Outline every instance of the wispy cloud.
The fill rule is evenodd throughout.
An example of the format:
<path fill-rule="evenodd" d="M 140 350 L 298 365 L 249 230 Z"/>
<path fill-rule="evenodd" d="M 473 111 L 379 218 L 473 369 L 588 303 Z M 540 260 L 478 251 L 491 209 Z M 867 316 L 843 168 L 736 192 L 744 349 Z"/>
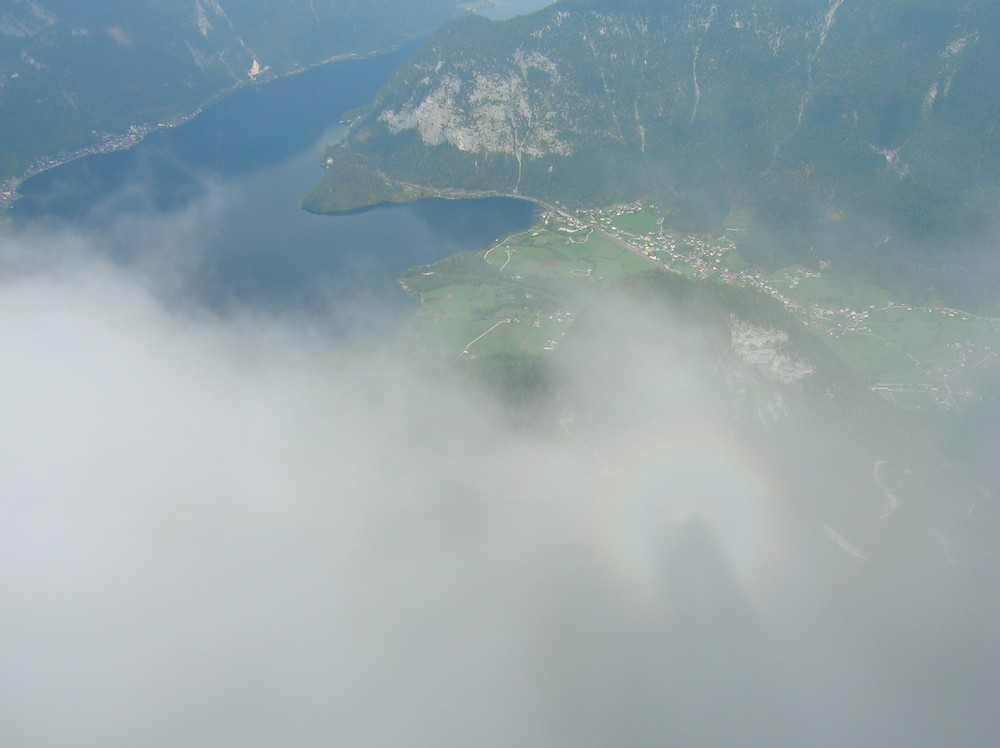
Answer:
<path fill-rule="evenodd" d="M 610 306 L 557 367 L 566 402 L 546 430 L 514 425 L 498 399 L 442 369 L 429 369 L 384 346 L 331 340 L 308 316 L 242 307 L 219 316 L 183 292 L 198 257 L 197 219 L 175 231 L 147 224 L 158 259 L 127 267 L 100 258 L 92 239 L 64 234 L 5 240 L 0 297 L 0 513 L 0 742 L 12 745 L 483 745 L 736 744 L 888 744 L 987 735 L 996 683 L 977 648 L 994 641 L 985 624 L 997 606 L 976 602 L 981 628 L 962 613 L 979 591 L 961 540 L 949 532 L 954 564 L 938 557 L 940 544 L 905 505 L 892 515 L 893 531 L 850 536 L 852 523 L 878 525 L 881 505 L 873 501 L 868 516 L 848 499 L 842 516 L 830 516 L 816 498 L 852 486 L 815 473 L 815 494 L 802 475 L 782 476 L 786 464 L 767 441 L 755 443 L 720 396 L 718 363 L 709 333 L 631 306 Z M 801 454 L 840 463 L 846 422 L 816 424 Z M 861 549 L 866 563 L 831 542 L 823 523 Z M 189 254 L 180 264 L 168 259 L 177 246 Z"/>

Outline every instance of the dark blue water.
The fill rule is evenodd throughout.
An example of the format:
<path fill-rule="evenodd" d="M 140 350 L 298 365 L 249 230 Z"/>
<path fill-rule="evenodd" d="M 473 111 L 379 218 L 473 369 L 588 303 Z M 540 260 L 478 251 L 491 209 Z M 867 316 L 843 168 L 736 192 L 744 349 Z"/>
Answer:
<path fill-rule="evenodd" d="M 152 248 L 184 257 L 186 292 L 219 311 L 240 305 L 325 312 L 358 302 L 405 314 L 415 301 L 398 288 L 397 279 L 405 269 L 461 251 L 486 247 L 499 236 L 530 226 L 536 208 L 528 202 L 500 198 L 455 201 L 426 200 L 344 216 L 318 216 L 299 209 L 300 197 L 321 180 L 322 145 L 343 135 L 342 114 L 367 102 L 414 49 L 410 48 L 376 58 L 333 63 L 275 82 L 237 92 L 181 127 L 155 132 L 131 150 L 88 156 L 25 181 L 11 213 L 17 231 L 34 232 L 56 229 L 82 233 L 107 256 L 127 266 L 145 263 Z"/>

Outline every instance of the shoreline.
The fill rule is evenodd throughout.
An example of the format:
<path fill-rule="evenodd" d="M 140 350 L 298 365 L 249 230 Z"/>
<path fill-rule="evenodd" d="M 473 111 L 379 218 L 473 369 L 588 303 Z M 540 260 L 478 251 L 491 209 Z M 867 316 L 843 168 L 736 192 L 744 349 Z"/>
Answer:
<path fill-rule="evenodd" d="M 265 85 L 327 65 L 350 60 L 366 60 L 397 51 L 426 37 L 424 35 L 366 53 L 348 53 L 331 56 L 311 65 L 302 66 L 264 78 L 256 77 L 237 82 L 218 92 L 189 113 L 180 115 L 166 122 L 132 124 L 123 132 L 98 134 L 98 140 L 94 144 L 71 151 L 40 157 L 20 174 L 0 182 L 0 218 L 4 217 L 19 197 L 18 189 L 24 182 L 37 175 L 88 156 L 111 153 L 130 149 L 139 144 L 148 134 L 181 126 L 191 121 L 210 108 L 236 92 L 252 86 Z"/>

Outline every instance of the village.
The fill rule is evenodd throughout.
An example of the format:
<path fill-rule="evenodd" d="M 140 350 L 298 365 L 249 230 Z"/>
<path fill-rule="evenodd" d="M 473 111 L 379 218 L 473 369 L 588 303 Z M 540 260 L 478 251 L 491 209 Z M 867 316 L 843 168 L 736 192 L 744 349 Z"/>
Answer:
<path fill-rule="evenodd" d="M 969 374 L 996 364 L 1000 346 L 1000 319 L 945 306 L 923 306 L 896 301 L 883 289 L 867 287 L 850 294 L 841 291 L 821 272 L 829 266 L 822 261 L 818 270 L 795 265 L 768 275 L 748 265 L 739 254 L 737 236 L 742 229 L 728 229 L 721 236 L 713 237 L 673 233 L 667 229 L 655 206 L 635 202 L 606 208 L 580 209 L 573 216 L 559 209 L 550 217 L 562 219 L 573 232 L 584 229 L 598 230 L 627 249 L 666 270 L 695 278 L 744 286 L 774 298 L 806 326 L 823 334 L 832 348 L 869 380 L 871 389 L 895 401 L 909 405 L 954 408 L 978 398 Z"/>
<path fill-rule="evenodd" d="M 18 198 L 18 189 L 22 183 L 31 177 L 88 155 L 107 153 L 130 149 L 149 134 L 157 130 L 175 127 L 188 121 L 198 114 L 199 110 L 193 114 L 154 124 L 132 125 L 123 133 L 91 133 L 96 140 L 92 145 L 77 149 L 64 151 L 52 156 L 41 157 L 29 165 L 19 177 L 12 177 L 0 183 L 0 214 L 5 213 Z"/>

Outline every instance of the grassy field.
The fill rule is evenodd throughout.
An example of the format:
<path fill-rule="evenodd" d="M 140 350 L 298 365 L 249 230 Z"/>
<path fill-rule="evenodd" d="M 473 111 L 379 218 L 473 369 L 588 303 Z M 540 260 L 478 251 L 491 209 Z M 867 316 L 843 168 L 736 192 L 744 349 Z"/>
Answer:
<path fill-rule="evenodd" d="M 732 272 L 739 272 L 749 267 L 748 264 L 736 250 L 730 250 L 723 255 L 723 262 L 726 268 Z"/>
<path fill-rule="evenodd" d="M 503 267 L 506 275 L 515 279 L 530 277 L 544 279 L 589 278 L 593 280 L 614 280 L 626 274 L 651 268 L 649 261 L 637 256 L 599 231 L 588 229 L 571 232 L 536 228 L 511 237 L 486 253 L 486 261 L 497 267 Z"/>
<path fill-rule="evenodd" d="M 414 344 L 437 353 L 469 356 L 515 352 L 540 352 L 556 348 L 573 314 L 569 308 L 579 294 L 653 266 L 601 232 L 590 228 L 573 231 L 559 230 L 564 227 L 541 224 L 508 238 L 476 257 L 466 257 L 459 263 L 445 261 L 413 269 L 403 278 L 404 284 L 421 297 L 422 302 L 405 334 Z"/>
<path fill-rule="evenodd" d="M 897 404 L 906 408 L 928 408 L 938 406 L 938 397 L 934 391 L 923 389 L 918 390 L 899 390 L 891 392 L 888 397 Z"/>
<path fill-rule="evenodd" d="M 698 272 L 695 267 L 685 262 L 674 261 L 671 266 L 673 270 L 687 277 L 692 278 L 696 277 Z"/>
<path fill-rule="evenodd" d="M 406 333 L 417 346 L 445 355 L 474 356 L 501 353 L 537 353 L 557 347 L 582 296 L 633 273 L 644 271 L 662 262 L 684 276 L 721 280 L 723 269 L 732 273 L 753 272 L 736 248 L 698 237 L 677 237 L 678 251 L 672 257 L 667 248 L 653 251 L 653 261 L 634 253 L 596 226 L 570 226 L 568 221 L 551 217 L 483 252 L 454 255 L 435 264 L 412 269 L 403 277 L 403 284 L 423 300 Z M 881 390 L 899 403 L 931 406 L 942 399 L 945 383 L 967 382 L 980 366 L 992 365 L 1000 352 L 1000 325 L 945 309 L 910 307 L 892 302 L 888 293 L 879 287 L 839 283 L 806 268 L 790 267 L 769 274 L 762 280 L 788 301 L 823 315 L 810 321 L 839 356 L 872 383 L 891 385 Z M 613 217 L 615 228 L 637 235 L 660 231 L 656 216 L 644 210 Z M 658 240 L 675 241 L 661 234 Z"/>
<path fill-rule="evenodd" d="M 851 366 L 877 380 L 910 383 L 941 382 L 945 376 L 952 376 L 993 361 L 993 351 L 1000 351 L 1000 337 L 989 323 L 950 319 L 938 313 L 894 309 L 873 315 L 853 329 L 831 340 L 831 345 Z"/>
<path fill-rule="evenodd" d="M 659 220 L 653 214 L 646 210 L 641 210 L 633 213 L 626 213 L 616 217 L 612 221 L 612 225 L 619 229 L 635 234 L 649 234 L 658 232 L 660 228 Z"/>
<path fill-rule="evenodd" d="M 905 351 L 871 334 L 849 331 L 842 336 L 831 341 L 831 346 L 855 370 L 880 379 L 887 379 L 909 382 L 924 373 Z"/>
<path fill-rule="evenodd" d="M 859 310 L 884 307 L 890 303 L 890 295 L 882 289 L 872 286 L 857 285 L 849 288 L 833 284 L 826 278 L 795 267 L 784 269 L 768 278 L 769 285 L 780 289 L 790 298 L 802 304 L 836 310 L 844 309 Z"/>

